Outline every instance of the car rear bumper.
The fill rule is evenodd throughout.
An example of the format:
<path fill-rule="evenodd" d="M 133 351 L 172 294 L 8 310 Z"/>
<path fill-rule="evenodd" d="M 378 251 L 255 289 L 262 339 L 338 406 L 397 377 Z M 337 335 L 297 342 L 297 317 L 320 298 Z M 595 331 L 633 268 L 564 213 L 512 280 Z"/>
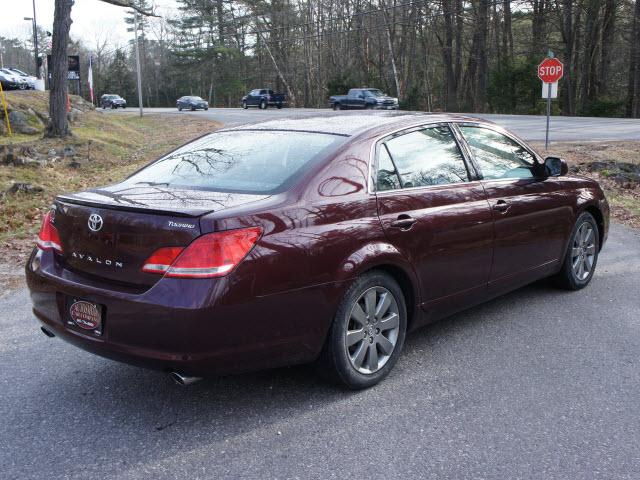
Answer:
<path fill-rule="evenodd" d="M 335 287 L 325 285 L 292 292 L 234 300 L 233 288 L 225 278 L 210 281 L 199 279 L 162 279 L 147 291 L 140 293 L 109 289 L 95 280 L 83 277 L 57 266 L 50 251 L 41 253 L 39 266 L 33 267 L 35 250 L 26 267 L 27 284 L 30 290 L 34 314 L 46 330 L 68 342 L 97 355 L 123 362 L 164 371 L 176 371 L 186 375 L 200 376 L 256 370 L 313 361 L 320 352 L 332 318 L 332 302 L 326 302 L 327 297 L 337 298 Z M 104 305 L 103 334 L 99 337 L 67 325 L 67 300 L 69 296 Z M 308 310 L 309 302 L 322 306 L 295 322 L 291 321 L 291 309 Z"/>

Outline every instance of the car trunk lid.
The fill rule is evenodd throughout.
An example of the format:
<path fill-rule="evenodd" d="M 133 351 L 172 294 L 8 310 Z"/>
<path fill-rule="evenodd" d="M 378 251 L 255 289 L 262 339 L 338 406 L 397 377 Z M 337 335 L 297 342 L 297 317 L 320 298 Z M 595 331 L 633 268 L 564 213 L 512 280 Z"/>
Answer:
<path fill-rule="evenodd" d="M 54 223 L 60 235 L 63 251 L 64 266 L 73 271 L 124 284 L 150 287 L 160 279 L 160 275 L 142 272 L 141 268 L 145 261 L 160 247 L 185 247 L 201 234 L 199 218 L 203 214 L 258 200 L 263 196 L 256 195 L 240 195 L 211 192 L 143 188 L 120 191 L 113 188 L 94 190 L 71 195 L 60 196 L 56 199 Z"/>

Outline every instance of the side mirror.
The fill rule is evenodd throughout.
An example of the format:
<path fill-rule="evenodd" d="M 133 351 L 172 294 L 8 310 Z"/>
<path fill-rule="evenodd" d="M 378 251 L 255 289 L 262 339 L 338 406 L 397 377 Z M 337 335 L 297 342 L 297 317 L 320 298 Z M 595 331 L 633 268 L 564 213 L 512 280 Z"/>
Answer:
<path fill-rule="evenodd" d="M 544 162 L 545 169 L 548 176 L 557 177 L 566 175 L 568 172 L 568 166 L 565 160 L 557 157 L 547 157 Z"/>

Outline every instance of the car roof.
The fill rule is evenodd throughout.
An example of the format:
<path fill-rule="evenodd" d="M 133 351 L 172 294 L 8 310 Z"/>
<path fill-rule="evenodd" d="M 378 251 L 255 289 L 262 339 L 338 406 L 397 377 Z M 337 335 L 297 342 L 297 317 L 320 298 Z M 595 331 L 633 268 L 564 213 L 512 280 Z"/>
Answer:
<path fill-rule="evenodd" d="M 394 111 L 390 112 L 332 112 L 310 116 L 296 115 L 225 128 L 221 131 L 254 130 L 277 130 L 325 133 L 350 137 L 358 135 L 385 127 L 390 130 L 428 123 L 469 121 L 473 122 L 492 123 L 477 118 L 455 114 L 439 113 L 409 112 L 405 111 L 401 112 Z"/>

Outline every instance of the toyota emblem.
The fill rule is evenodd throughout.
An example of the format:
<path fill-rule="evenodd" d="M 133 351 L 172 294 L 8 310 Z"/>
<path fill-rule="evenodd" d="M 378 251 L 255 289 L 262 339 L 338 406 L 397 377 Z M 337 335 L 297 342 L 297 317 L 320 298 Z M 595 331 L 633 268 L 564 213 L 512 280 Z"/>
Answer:
<path fill-rule="evenodd" d="M 103 224 L 103 220 L 101 216 L 97 214 L 93 213 L 94 214 L 91 214 L 88 220 L 88 226 L 91 231 L 96 232 L 97 232 L 102 228 Z"/>

